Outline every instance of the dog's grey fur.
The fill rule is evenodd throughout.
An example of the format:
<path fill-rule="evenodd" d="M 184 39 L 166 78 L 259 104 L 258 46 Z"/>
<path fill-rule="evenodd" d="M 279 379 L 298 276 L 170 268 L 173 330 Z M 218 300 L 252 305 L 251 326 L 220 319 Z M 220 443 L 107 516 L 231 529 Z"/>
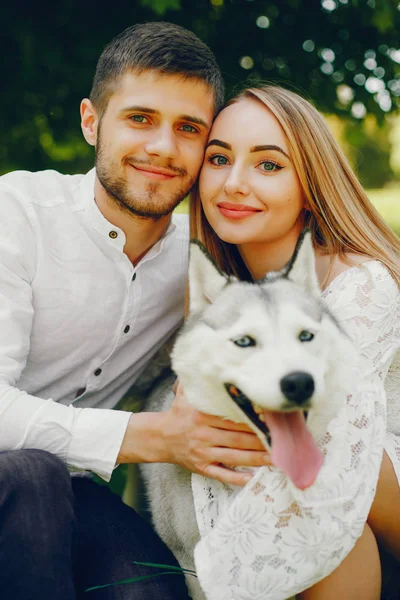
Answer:
<path fill-rule="evenodd" d="M 316 274 L 310 236 L 306 235 L 304 242 L 302 237 L 294 260 L 285 271 L 264 281 L 253 284 L 238 281 L 221 273 L 198 245 L 192 245 L 189 276 L 190 292 L 190 315 L 177 340 L 172 355 L 173 367 L 183 386 L 187 400 L 199 410 L 249 425 L 268 448 L 267 437 L 230 397 L 224 386 L 227 382 L 236 386 L 252 401 L 267 410 L 278 411 L 287 410 L 288 403 L 279 386 L 281 378 L 294 371 L 308 372 L 314 378 L 315 390 L 307 404 L 308 416 L 307 425 L 316 440 L 323 435 L 327 424 L 338 411 L 344 401 L 348 384 L 346 379 L 353 347 L 321 300 Z M 170 464 L 147 464 L 141 466 L 149 497 L 154 525 L 160 536 L 171 549 L 182 567 L 194 570 L 193 551 L 199 539 L 191 487 L 191 474 L 178 466 Z M 174 398 L 171 378 L 164 383 L 164 390 L 158 389 L 148 400 L 146 409 L 150 411 L 167 410 Z M 186 580 L 194 600 L 204 599 L 204 595 L 196 579 L 190 577 Z M 252 336 L 256 341 L 255 347 L 239 348 L 233 341 L 245 335 Z M 302 330 L 313 330 L 316 339 L 308 343 L 299 342 L 298 332 Z"/>

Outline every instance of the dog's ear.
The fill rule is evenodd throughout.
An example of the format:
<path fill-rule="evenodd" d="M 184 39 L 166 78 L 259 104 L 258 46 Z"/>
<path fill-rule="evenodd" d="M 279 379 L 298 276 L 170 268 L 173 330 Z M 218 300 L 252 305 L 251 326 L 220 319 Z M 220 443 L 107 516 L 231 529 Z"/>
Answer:
<path fill-rule="evenodd" d="M 316 272 L 315 263 L 315 259 L 310 230 L 305 229 L 299 237 L 294 253 L 285 273 L 286 277 L 297 284 L 310 293 L 319 297 L 321 292 Z"/>
<path fill-rule="evenodd" d="M 190 244 L 189 277 L 189 306 L 190 312 L 197 312 L 203 310 L 208 304 L 212 303 L 225 286 L 229 281 L 228 275 L 223 274 L 208 253 L 204 246 L 197 240 L 192 240 Z"/>

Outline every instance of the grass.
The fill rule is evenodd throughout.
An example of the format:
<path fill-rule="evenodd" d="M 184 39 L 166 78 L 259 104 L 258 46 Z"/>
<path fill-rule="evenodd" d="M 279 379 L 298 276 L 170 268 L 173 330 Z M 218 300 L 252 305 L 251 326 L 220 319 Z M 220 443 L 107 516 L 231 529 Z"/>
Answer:
<path fill-rule="evenodd" d="M 189 209 L 189 200 L 187 196 L 178 206 L 175 210 L 176 213 L 185 214 L 187 214 Z"/>
<path fill-rule="evenodd" d="M 375 189 L 367 190 L 367 195 L 371 201 L 391 228 L 400 236 L 400 184 L 399 186 L 380 189 Z M 188 213 L 188 201 L 186 198 L 176 209 L 176 213 Z"/>

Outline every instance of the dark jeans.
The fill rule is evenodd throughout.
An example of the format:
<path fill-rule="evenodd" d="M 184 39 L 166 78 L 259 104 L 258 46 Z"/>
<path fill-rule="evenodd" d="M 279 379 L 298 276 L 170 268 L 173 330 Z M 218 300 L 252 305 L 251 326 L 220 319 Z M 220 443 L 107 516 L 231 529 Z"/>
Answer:
<path fill-rule="evenodd" d="M 146 522 L 106 487 L 81 477 L 71 478 L 63 462 L 49 453 L 39 450 L 0 451 L 0 599 L 8 600 L 185 600 L 189 598 L 183 576 L 167 575 L 140 582 L 106 588 L 85 593 L 88 587 L 117 581 L 140 575 L 153 574 L 155 569 L 135 566 L 132 561 L 150 562 L 177 565 L 176 561 L 171 553 Z"/>

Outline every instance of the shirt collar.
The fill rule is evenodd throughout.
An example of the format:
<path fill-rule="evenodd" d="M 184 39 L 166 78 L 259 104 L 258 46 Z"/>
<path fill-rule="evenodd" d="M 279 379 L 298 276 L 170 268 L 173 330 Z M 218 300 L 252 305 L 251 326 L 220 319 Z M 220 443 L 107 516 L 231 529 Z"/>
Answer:
<path fill-rule="evenodd" d="M 123 230 L 109 222 L 102 214 L 95 201 L 94 192 L 96 172 L 94 167 L 83 177 L 80 183 L 81 204 L 83 208 L 88 225 L 99 232 L 109 243 L 123 251 L 126 240 L 126 236 Z M 168 226 L 162 237 L 156 242 L 139 263 L 142 264 L 151 259 L 159 255 L 164 245 L 166 238 L 170 236 L 176 228 L 172 218 L 171 219 Z"/>

